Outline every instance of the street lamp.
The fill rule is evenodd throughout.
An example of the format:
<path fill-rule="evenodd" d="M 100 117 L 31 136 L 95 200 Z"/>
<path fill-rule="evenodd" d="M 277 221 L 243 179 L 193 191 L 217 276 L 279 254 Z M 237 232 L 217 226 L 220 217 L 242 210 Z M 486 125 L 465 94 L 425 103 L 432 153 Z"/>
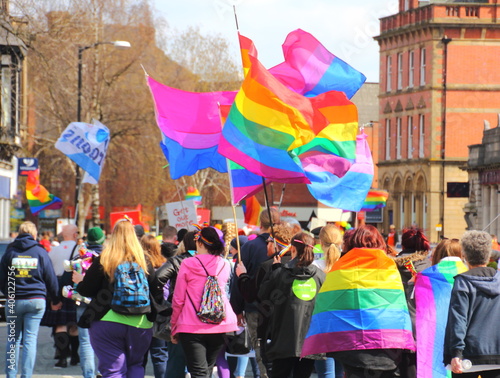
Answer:
<path fill-rule="evenodd" d="M 81 114 L 82 82 L 82 64 L 83 52 L 88 49 L 93 48 L 99 45 L 108 44 L 112 45 L 119 49 L 124 49 L 132 47 L 129 41 L 108 41 L 106 42 L 97 42 L 90 45 L 84 46 L 78 46 L 78 81 L 77 104 L 77 122 L 81 122 Z M 80 167 L 76 164 L 75 189 L 75 224 L 78 225 L 78 213 L 79 191 L 80 182 L 81 180 Z"/>

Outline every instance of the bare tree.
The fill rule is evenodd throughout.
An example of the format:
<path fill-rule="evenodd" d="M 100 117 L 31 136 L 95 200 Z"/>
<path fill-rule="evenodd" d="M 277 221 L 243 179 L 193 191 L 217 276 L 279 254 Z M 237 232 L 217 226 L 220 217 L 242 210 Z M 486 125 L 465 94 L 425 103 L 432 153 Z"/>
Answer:
<path fill-rule="evenodd" d="M 167 46 L 167 52 L 170 57 L 200 77 L 195 90 L 201 92 L 231 90 L 236 90 L 240 87 L 242 74 L 240 66 L 236 63 L 240 57 L 230 55 L 229 42 L 219 35 L 202 35 L 198 28 L 190 27 L 186 31 L 172 35 Z M 177 185 L 185 192 L 189 186 L 194 186 L 202 193 L 204 206 L 210 208 L 216 203 L 224 202 L 229 203 L 230 198 L 229 183 L 227 174 L 222 174 L 208 167 L 189 177 L 185 176 L 179 179 Z"/>

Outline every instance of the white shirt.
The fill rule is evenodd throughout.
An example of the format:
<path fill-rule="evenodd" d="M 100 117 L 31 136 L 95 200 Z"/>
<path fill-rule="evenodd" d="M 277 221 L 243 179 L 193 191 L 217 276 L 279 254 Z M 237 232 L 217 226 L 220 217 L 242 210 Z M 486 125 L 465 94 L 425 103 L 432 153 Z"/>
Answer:
<path fill-rule="evenodd" d="M 64 260 L 69 260 L 73 249 L 76 245 L 76 241 L 71 240 L 69 241 L 62 241 L 59 246 L 54 246 L 49 254 L 56 276 L 61 276 L 64 272 Z M 78 252 L 76 249 L 72 256 L 74 257 L 78 256 Z"/>

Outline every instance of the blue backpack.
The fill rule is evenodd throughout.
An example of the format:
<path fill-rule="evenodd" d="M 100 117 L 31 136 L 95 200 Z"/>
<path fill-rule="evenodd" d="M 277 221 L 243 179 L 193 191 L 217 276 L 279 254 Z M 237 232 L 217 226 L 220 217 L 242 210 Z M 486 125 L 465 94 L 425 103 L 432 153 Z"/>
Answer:
<path fill-rule="evenodd" d="M 149 286 L 145 271 L 135 262 L 124 262 L 117 266 L 114 276 L 114 286 L 113 295 L 111 303 L 111 308 L 116 312 L 123 314 L 145 314 L 151 312 L 151 303 L 149 297 Z"/>

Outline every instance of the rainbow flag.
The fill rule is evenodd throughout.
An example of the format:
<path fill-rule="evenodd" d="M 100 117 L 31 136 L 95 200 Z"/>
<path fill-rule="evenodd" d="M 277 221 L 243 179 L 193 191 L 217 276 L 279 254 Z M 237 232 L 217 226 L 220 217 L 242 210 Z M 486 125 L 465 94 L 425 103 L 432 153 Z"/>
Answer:
<path fill-rule="evenodd" d="M 193 200 L 195 201 L 195 205 L 200 205 L 202 200 L 202 197 L 200 193 L 197 188 L 192 187 L 188 187 L 188 188 L 187 192 L 185 196 L 185 200 Z"/>
<path fill-rule="evenodd" d="M 242 206 L 244 214 L 244 220 L 246 224 L 258 226 L 259 218 L 262 208 L 255 196 L 251 196 L 242 201 Z"/>
<path fill-rule="evenodd" d="M 155 105 L 156 120 L 161 131 L 163 139 L 160 145 L 170 165 L 170 171 L 172 179 L 177 179 L 185 175 L 191 175 L 202 169 L 211 167 L 221 172 L 227 172 L 227 165 L 224 157 L 217 153 L 218 145 L 222 129 L 218 107 L 218 104 L 229 105 L 233 103 L 236 92 L 209 92 L 203 93 L 189 92 L 165 86 L 148 76 L 147 81 L 151 91 Z"/>
<path fill-rule="evenodd" d="M 26 191 L 26 195 L 31 211 L 33 215 L 37 215 L 40 211 L 44 210 L 53 209 L 59 209 L 63 206 L 61 199 L 60 199 L 52 194 L 50 194 L 44 186 L 40 185 L 39 178 L 40 171 L 37 168 L 36 170 L 27 172 L 23 172 L 23 174 L 27 174 Z"/>
<path fill-rule="evenodd" d="M 384 251 L 375 249 L 353 249 L 341 258 L 327 275 L 326 279 L 319 292 L 316 301 L 309 330 L 306 336 L 301 355 L 305 356 L 318 353 L 370 349 L 399 349 L 416 350 L 412 333 L 412 327 L 400 274 L 395 263 Z"/>
<path fill-rule="evenodd" d="M 269 70 L 272 74 L 293 91 L 300 93 L 308 97 L 316 96 L 322 93 L 334 90 L 344 92 L 349 99 L 356 93 L 366 80 L 364 75 L 330 52 L 312 35 L 300 29 L 289 33 L 283 45 L 282 45 L 285 61 Z M 245 47 L 249 48 L 248 43 Z"/>
<path fill-rule="evenodd" d="M 422 378 L 440 378 L 451 377 L 451 372 L 447 371 L 443 363 L 443 347 L 450 300 L 455 276 L 466 271 L 467 268 L 462 261 L 449 261 L 445 260 L 418 273 L 415 284 L 416 316 L 417 362 L 418 368 L 417 373 L 417 377 Z"/>
<path fill-rule="evenodd" d="M 369 212 L 379 208 L 385 207 L 389 194 L 386 190 L 376 189 L 370 189 L 362 206 L 361 211 L 365 211 Z"/>
<path fill-rule="evenodd" d="M 306 145 L 318 135 L 337 140 L 335 149 L 343 152 L 352 151 L 352 156 L 344 156 L 354 159 L 354 148 L 355 142 L 352 131 L 358 128 L 339 124 L 333 118 L 338 115 L 337 108 L 331 105 L 339 99 L 339 92 L 328 92 L 310 99 L 289 90 L 285 87 L 265 69 L 255 57 L 248 56 L 252 64 L 232 107 L 223 129 L 222 136 L 219 146 L 219 152 L 255 174 L 277 182 L 294 183 L 305 183 L 309 182 L 294 148 Z"/>

